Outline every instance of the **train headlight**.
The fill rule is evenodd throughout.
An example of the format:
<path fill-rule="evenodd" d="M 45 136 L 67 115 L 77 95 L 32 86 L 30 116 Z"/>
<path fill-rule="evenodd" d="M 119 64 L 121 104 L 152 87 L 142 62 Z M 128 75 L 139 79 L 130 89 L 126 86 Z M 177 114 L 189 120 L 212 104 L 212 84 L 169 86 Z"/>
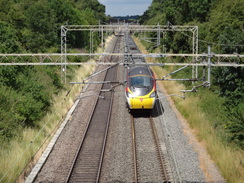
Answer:
<path fill-rule="evenodd" d="M 133 97 L 133 93 L 132 95 L 131 93 L 127 91 L 126 93 L 127 97 L 132 98 Z"/>
<path fill-rule="evenodd" d="M 156 92 L 153 92 L 150 96 L 150 98 L 155 98 L 156 96 Z"/>

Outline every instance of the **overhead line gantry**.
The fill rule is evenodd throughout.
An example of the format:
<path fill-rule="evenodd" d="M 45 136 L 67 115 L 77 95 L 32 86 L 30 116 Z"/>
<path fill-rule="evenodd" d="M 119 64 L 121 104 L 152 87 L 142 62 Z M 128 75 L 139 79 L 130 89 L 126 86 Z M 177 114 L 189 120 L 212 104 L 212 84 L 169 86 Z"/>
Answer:
<path fill-rule="evenodd" d="M 213 66 L 238 67 L 244 67 L 243 60 L 244 55 L 232 54 L 219 54 L 211 53 L 210 47 L 207 54 L 198 54 L 198 26 L 183 26 L 173 25 L 169 23 L 167 25 L 150 25 L 128 24 L 90 25 L 61 25 L 61 53 L 44 53 L 34 54 L 30 53 L 20 54 L 0 54 L 0 66 L 15 65 L 60 65 L 62 76 L 64 72 L 64 79 L 66 84 L 66 73 L 67 65 L 73 65 L 94 64 L 113 65 L 113 63 L 104 63 L 100 61 L 96 62 L 90 62 L 86 63 L 82 62 L 72 62 L 73 57 L 90 56 L 112 56 L 139 57 L 168 58 L 169 57 L 181 57 L 185 58 L 186 62 L 184 63 L 169 62 L 159 63 L 148 63 L 148 65 L 159 65 L 192 66 L 192 78 L 198 78 L 197 66 L 204 66 L 208 67 L 208 73 L 210 73 L 210 69 Z M 99 32 L 101 39 L 101 44 L 103 48 L 104 42 L 104 32 L 109 33 L 138 33 L 153 32 L 157 33 L 157 46 L 160 46 L 161 32 L 165 37 L 165 33 L 170 31 L 190 32 L 192 35 L 192 53 L 186 54 L 176 54 L 163 52 L 163 53 L 135 54 L 127 53 L 123 54 L 115 53 L 106 53 L 106 51 L 103 53 L 93 53 L 93 32 Z M 67 53 L 67 33 L 73 31 L 90 31 L 90 53 Z M 228 58 L 239 58 L 240 62 L 223 62 Z M 191 57 L 191 59 L 187 58 Z"/>

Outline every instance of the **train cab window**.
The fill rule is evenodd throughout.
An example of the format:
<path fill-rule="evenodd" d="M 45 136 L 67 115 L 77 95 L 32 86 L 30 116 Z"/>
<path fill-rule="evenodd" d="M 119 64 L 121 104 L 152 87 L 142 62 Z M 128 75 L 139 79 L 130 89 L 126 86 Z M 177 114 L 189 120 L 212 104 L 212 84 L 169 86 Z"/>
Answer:
<path fill-rule="evenodd" d="M 145 76 L 134 76 L 136 77 L 131 77 L 131 86 L 138 87 L 150 87 L 152 86 L 152 82 L 151 77 Z"/>

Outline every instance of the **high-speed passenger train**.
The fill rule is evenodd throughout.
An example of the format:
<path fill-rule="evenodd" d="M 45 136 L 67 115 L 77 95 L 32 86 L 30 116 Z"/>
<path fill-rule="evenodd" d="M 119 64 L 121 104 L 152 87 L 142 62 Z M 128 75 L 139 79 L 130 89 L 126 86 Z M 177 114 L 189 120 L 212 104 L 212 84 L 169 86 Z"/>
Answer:
<path fill-rule="evenodd" d="M 130 61 L 132 64 L 127 67 L 125 92 L 126 100 L 127 105 L 130 110 L 137 109 L 153 109 L 157 98 L 156 85 L 155 77 L 152 71 L 149 67 L 145 65 L 145 59 L 142 57 L 132 57 Z M 132 53 L 140 53 L 140 52 L 137 46 L 131 36 L 128 36 L 127 41 L 127 52 Z M 144 66 L 140 66 L 140 63 L 144 63 Z"/>
<path fill-rule="evenodd" d="M 126 92 L 126 97 L 129 110 L 130 109 L 153 109 L 154 107 L 157 95 L 156 90 L 156 83 L 154 75 L 150 68 L 145 66 L 136 66 L 128 69 L 127 75 Z"/>

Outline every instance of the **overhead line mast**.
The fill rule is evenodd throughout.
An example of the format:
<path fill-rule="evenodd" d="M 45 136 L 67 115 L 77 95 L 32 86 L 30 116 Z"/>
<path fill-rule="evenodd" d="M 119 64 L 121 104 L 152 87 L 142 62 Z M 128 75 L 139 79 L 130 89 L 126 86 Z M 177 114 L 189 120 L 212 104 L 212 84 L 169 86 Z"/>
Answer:
<path fill-rule="evenodd" d="M 183 26 L 173 25 L 169 23 L 166 25 L 150 25 L 128 24 L 116 24 L 102 25 L 100 22 L 99 25 L 61 25 L 61 53 L 23 54 L 0 54 L 0 66 L 15 65 L 61 65 L 61 73 L 62 79 L 66 84 L 66 75 L 67 65 L 100 64 L 109 65 L 113 65 L 113 63 L 92 62 L 84 63 L 71 62 L 73 58 L 83 56 L 111 56 L 113 55 L 129 57 L 151 57 L 155 58 L 170 57 L 181 57 L 185 58 L 186 62 L 184 63 L 161 63 L 161 65 L 171 65 L 192 66 L 192 79 L 198 79 L 198 66 L 203 66 L 207 67 L 208 71 L 208 81 L 210 84 L 210 71 L 212 66 L 239 67 L 244 67 L 243 60 L 244 55 L 232 54 L 217 54 L 211 53 L 210 48 L 208 48 L 208 54 L 198 54 L 198 26 Z M 99 32 L 101 39 L 101 44 L 103 48 L 104 32 L 115 33 L 121 32 L 128 33 L 137 33 L 142 34 L 148 32 L 153 32 L 157 33 L 157 40 L 156 45 L 159 46 L 161 45 L 161 33 L 163 34 L 163 38 L 165 37 L 165 33 L 170 31 L 191 32 L 192 34 L 192 53 L 186 54 L 178 54 L 166 53 L 165 46 L 163 52 L 163 53 L 135 54 L 127 53 L 123 54 L 117 53 L 106 53 L 106 51 L 103 53 L 93 53 L 93 32 Z M 74 31 L 90 31 L 90 53 L 67 53 L 67 33 Z M 239 58 L 241 61 L 241 63 L 223 62 L 227 58 Z M 144 36 L 144 40 L 148 41 L 155 38 L 145 38 Z M 191 61 L 189 61 L 188 57 L 192 57 Z M 34 63 L 33 60 L 39 61 Z M 20 61 L 24 59 L 24 62 Z"/>

